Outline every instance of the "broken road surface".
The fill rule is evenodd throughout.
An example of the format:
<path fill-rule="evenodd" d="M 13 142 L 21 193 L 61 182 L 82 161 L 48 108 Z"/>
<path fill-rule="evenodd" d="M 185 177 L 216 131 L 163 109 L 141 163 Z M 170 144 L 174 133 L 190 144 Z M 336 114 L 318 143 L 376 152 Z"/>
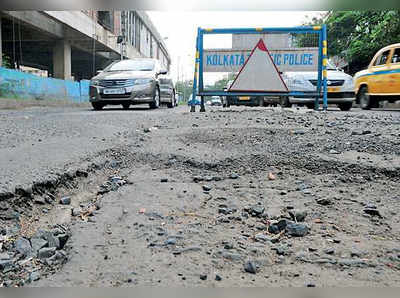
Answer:
<path fill-rule="evenodd" d="M 260 108 L 212 108 L 206 113 L 189 113 L 186 106 L 172 110 L 163 108 L 153 111 L 137 108 L 126 111 L 112 109 L 96 112 L 83 108 L 33 108 L 17 111 L 0 111 L 0 161 L 2 165 L 0 215 L 1 226 L 0 279 L 4 286 L 248 286 L 399 286 L 400 255 L 398 214 L 400 186 L 400 113 L 393 111 L 360 111 L 342 112 L 335 110 L 323 113 L 302 109 Z"/>

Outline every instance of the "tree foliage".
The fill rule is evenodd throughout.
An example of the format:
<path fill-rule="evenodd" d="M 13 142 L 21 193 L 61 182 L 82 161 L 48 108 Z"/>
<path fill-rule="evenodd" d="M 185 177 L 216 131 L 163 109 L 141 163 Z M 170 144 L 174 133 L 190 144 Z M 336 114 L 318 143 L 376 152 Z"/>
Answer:
<path fill-rule="evenodd" d="M 384 11 L 333 11 L 316 18 L 306 21 L 304 25 L 319 25 L 325 23 L 328 27 L 328 52 L 329 56 L 338 56 L 342 57 L 349 62 L 349 71 L 353 73 L 368 66 L 375 53 L 381 48 L 391 44 L 400 42 L 400 11 L 396 10 Z"/>
<path fill-rule="evenodd" d="M 3 53 L 2 56 L 2 65 L 0 66 L 7 68 L 12 68 L 12 65 L 11 60 L 7 55 Z"/>
<path fill-rule="evenodd" d="M 235 73 L 229 73 L 228 76 L 215 82 L 213 88 L 215 90 L 223 90 L 226 86 L 229 81 L 234 79 L 235 77 Z"/>
<path fill-rule="evenodd" d="M 185 102 L 187 101 L 191 93 L 192 95 L 193 85 L 193 81 L 191 80 L 189 81 L 178 81 L 175 85 L 176 92 L 181 96 L 183 101 Z"/>

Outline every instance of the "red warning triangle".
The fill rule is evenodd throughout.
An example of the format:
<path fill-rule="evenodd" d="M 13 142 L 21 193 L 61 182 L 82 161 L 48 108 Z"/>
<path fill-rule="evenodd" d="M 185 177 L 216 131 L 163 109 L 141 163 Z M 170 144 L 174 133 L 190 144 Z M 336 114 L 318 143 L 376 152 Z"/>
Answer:
<path fill-rule="evenodd" d="M 234 81 L 231 85 L 228 91 L 248 92 L 288 92 L 288 89 L 271 57 L 269 52 L 265 44 L 261 38 L 240 70 Z"/>

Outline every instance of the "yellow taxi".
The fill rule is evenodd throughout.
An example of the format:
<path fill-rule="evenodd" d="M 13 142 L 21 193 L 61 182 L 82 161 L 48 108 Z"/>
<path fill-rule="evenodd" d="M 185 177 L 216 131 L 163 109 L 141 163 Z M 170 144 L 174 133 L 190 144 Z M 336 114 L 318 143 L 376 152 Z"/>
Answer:
<path fill-rule="evenodd" d="M 357 103 L 359 103 L 362 109 L 378 108 L 379 101 L 387 100 L 390 102 L 395 102 L 396 100 L 400 100 L 400 42 L 386 47 L 378 51 L 370 63 L 368 69 L 359 72 L 354 76 L 355 88 L 355 92 L 357 96 Z"/>

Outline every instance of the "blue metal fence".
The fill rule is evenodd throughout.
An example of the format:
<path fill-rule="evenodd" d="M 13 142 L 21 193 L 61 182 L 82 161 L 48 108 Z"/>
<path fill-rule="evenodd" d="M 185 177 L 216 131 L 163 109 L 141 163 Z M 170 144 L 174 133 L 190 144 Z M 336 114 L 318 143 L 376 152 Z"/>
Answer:
<path fill-rule="evenodd" d="M 83 80 L 79 82 L 42 77 L 27 73 L 6 68 L 0 67 L 0 97 L 24 99 L 49 100 L 66 100 L 74 102 L 84 102 L 89 101 L 89 80 Z"/>

